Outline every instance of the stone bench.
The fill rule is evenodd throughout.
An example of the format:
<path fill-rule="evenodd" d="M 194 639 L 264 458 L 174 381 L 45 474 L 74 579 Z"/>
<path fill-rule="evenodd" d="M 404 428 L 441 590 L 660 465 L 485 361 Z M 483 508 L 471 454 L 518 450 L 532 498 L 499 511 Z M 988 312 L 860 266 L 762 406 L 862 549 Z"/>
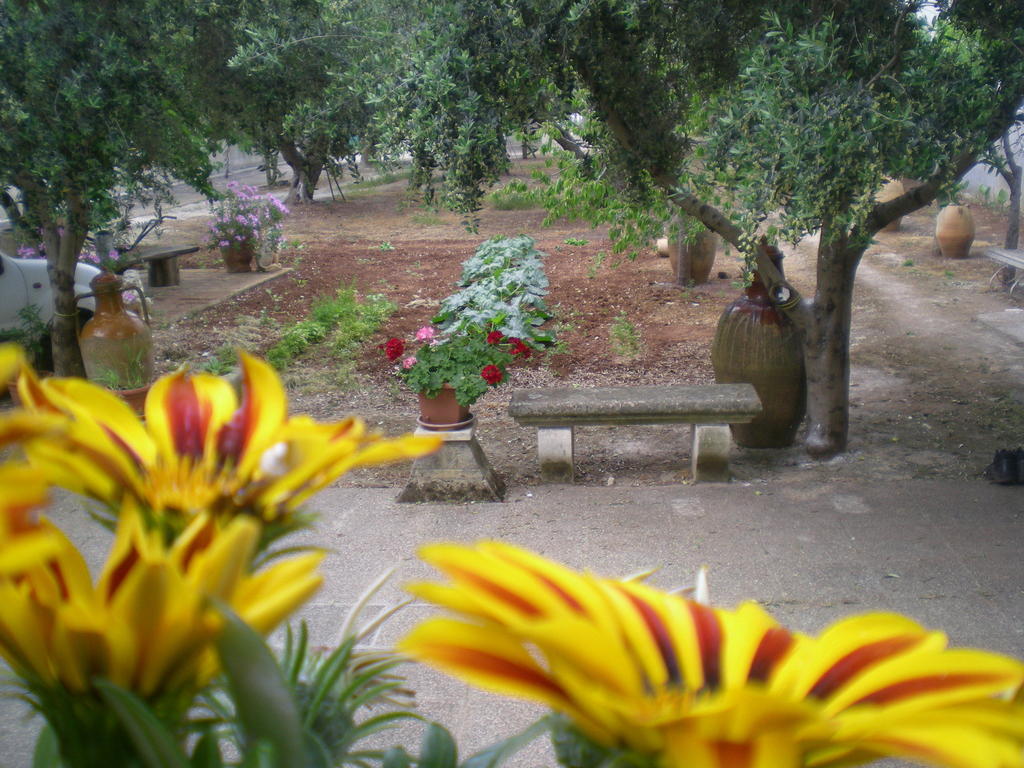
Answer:
<path fill-rule="evenodd" d="M 586 425 L 639 425 L 673 423 L 693 423 L 691 459 L 693 481 L 729 481 L 728 455 L 731 439 L 728 423 L 747 423 L 761 414 L 762 406 L 751 384 L 711 384 L 701 385 L 605 387 L 572 389 L 550 388 L 514 391 L 508 411 L 519 425 L 538 427 L 537 441 L 541 475 L 544 480 L 572 482 L 574 475 L 574 427 Z"/>
<path fill-rule="evenodd" d="M 984 253 L 987 258 L 1001 265 L 999 269 L 991 276 L 989 285 L 991 286 L 1004 267 L 1010 267 L 1020 270 L 1024 270 L 1024 250 L 991 247 L 985 250 Z M 1014 290 L 1021 281 L 1022 277 L 1017 277 L 1013 281 L 1009 291 L 1011 296 Z"/>
<path fill-rule="evenodd" d="M 135 249 L 129 253 L 133 258 L 136 264 L 142 263 L 146 264 L 148 283 L 150 287 L 160 287 L 180 285 L 180 273 L 178 263 L 178 256 L 199 251 L 199 246 L 193 245 L 154 245 Z"/>

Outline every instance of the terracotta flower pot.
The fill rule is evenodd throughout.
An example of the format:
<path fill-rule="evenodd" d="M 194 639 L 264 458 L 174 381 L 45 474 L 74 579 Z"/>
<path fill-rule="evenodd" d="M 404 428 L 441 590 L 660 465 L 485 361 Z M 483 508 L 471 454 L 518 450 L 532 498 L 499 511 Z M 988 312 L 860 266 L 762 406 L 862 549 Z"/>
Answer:
<path fill-rule="evenodd" d="M 145 414 L 145 402 L 151 386 L 148 384 L 143 387 L 125 390 L 114 390 L 114 392 L 132 408 L 135 412 L 141 416 Z"/>
<path fill-rule="evenodd" d="M 975 223 L 970 210 L 965 206 L 951 205 L 943 208 L 937 216 L 935 235 L 940 252 L 945 258 L 968 258 L 975 235 Z"/>
<path fill-rule="evenodd" d="M 718 242 L 717 235 L 709 230 L 700 233 L 694 243 L 682 246 L 689 249 L 690 261 L 690 280 L 696 285 L 707 283 L 714 263 Z M 676 282 L 681 283 L 679 271 L 681 254 L 674 241 L 666 241 L 666 251 Z"/>
<path fill-rule="evenodd" d="M 256 245 L 251 239 L 240 242 L 235 242 L 228 246 L 220 246 L 220 252 L 227 272 L 232 273 L 252 272 L 256 253 Z"/>
<path fill-rule="evenodd" d="M 436 397 L 428 398 L 422 393 L 418 394 L 420 409 L 419 425 L 425 429 L 437 431 L 447 431 L 464 428 L 471 422 L 472 417 L 467 406 L 463 406 L 458 403 L 455 396 L 455 390 L 449 385 L 445 384 Z"/>

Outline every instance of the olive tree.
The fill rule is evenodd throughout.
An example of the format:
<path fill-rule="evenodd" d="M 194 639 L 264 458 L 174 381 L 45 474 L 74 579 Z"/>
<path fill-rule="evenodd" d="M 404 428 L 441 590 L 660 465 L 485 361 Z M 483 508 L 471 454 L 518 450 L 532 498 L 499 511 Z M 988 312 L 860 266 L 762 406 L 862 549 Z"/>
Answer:
<path fill-rule="evenodd" d="M 190 7 L 182 0 L 99 2 L 64 0 L 48 3 L 27 1 L 0 4 L 0 186 L 6 214 L 23 236 L 44 245 L 56 304 L 52 335 L 55 369 L 62 375 L 85 375 L 77 342 L 77 325 L 73 278 L 76 261 L 88 232 L 117 216 L 116 195 L 153 184 L 170 173 L 204 189 L 209 170 L 201 113 L 190 94 L 192 47 Z"/>
<path fill-rule="evenodd" d="M 505 168 L 505 135 L 541 110 L 562 107 L 553 117 L 553 134 L 576 147 L 564 156 L 555 194 L 557 209 L 650 232 L 652 222 L 678 210 L 716 232 L 755 263 L 780 305 L 802 332 L 808 382 L 807 450 L 823 458 L 846 449 L 849 427 L 849 343 L 854 277 L 873 235 L 896 218 L 923 207 L 957 180 L 1008 127 L 1024 94 L 1024 6 L 1016 0 L 825 0 L 769 2 L 740 0 L 599 0 L 583 3 L 560 0 L 464 0 L 423 10 L 431 22 L 406 62 L 406 137 L 415 162 L 425 171 L 439 170 L 449 200 L 471 207 L 480 201 L 474 190 Z M 794 243 L 817 236 L 817 281 L 812 295 L 802 298 L 786 284 L 758 244 L 761 239 Z M 911 177 L 921 182 L 895 200 L 876 202 L 875 197 L 888 178 Z M 938 15 L 928 23 L 921 14 L 929 7 Z M 630 228 L 615 226 L 614 235 L 628 236 Z"/>
<path fill-rule="evenodd" d="M 293 173 L 288 203 L 310 202 L 322 173 L 355 165 L 356 156 L 365 146 L 373 112 L 366 94 L 373 77 L 368 70 L 375 49 L 385 42 L 386 17 L 373 13 L 367 3 L 336 0 L 247 0 L 233 5 L 211 5 L 205 13 L 202 33 L 207 45 L 222 52 L 211 60 L 216 67 L 207 73 L 208 91 L 219 106 L 218 132 L 221 136 L 268 155 L 279 153 Z M 218 66 L 221 56 L 229 61 L 226 70 Z"/>

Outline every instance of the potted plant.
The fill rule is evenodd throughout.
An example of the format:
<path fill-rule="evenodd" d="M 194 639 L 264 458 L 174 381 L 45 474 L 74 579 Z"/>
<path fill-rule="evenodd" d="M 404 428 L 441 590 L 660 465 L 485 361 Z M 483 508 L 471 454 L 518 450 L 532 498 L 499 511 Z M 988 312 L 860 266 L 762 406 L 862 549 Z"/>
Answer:
<path fill-rule="evenodd" d="M 519 338 L 505 336 L 500 330 L 468 329 L 455 333 L 444 333 L 430 324 L 416 331 L 414 342 L 420 345 L 415 351 L 403 339 L 392 338 L 382 345 L 386 356 L 397 363 L 396 372 L 409 388 L 420 396 L 420 425 L 428 429 L 444 430 L 467 426 L 470 420 L 469 408 L 489 389 L 497 386 L 505 380 L 508 365 L 517 359 L 525 360 L 532 355 L 533 349 Z"/>
<path fill-rule="evenodd" d="M 281 223 L 289 209 L 273 195 L 259 193 L 254 187 L 230 182 L 225 193 L 213 209 L 214 219 L 210 222 L 207 243 L 209 248 L 219 248 L 228 272 L 250 272 L 255 258 L 259 269 L 272 258 L 283 242 Z"/>
<path fill-rule="evenodd" d="M 421 426 L 436 429 L 438 424 L 462 426 L 469 422 L 469 407 L 491 387 L 495 387 L 505 379 L 507 366 L 515 359 L 526 360 L 532 353 L 554 343 L 554 335 L 542 327 L 550 317 L 543 300 L 549 284 L 543 269 L 543 253 L 537 250 L 531 237 L 520 236 L 510 238 L 496 237 L 481 244 L 470 258 L 463 262 L 459 289 L 442 301 L 440 311 L 429 325 L 418 330 L 414 340 L 422 345 L 414 352 L 408 352 L 405 340 L 393 338 L 381 345 L 389 359 L 398 362 L 397 372 L 409 387 L 421 397 Z"/>
<path fill-rule="evenodd" d="M 124 400 L 139 414 L 144 413 L 145 401 L 151 385 L 152 371 L 151 350 L 137 348 L 133 350 L 129 348 L 129 353 L 120 360 L 118 365 L 110 367 L 100 365 L 90 376 L 91 380 L 113 391 Z"/>

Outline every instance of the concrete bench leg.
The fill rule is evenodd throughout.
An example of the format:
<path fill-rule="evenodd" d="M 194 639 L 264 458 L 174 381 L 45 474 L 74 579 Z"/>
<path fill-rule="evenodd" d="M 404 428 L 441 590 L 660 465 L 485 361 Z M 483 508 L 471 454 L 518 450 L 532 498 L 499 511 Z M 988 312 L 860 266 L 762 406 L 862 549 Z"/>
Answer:
<path fill-rule="evenodd" d="M 537 435 L 538 455 L 542 480 L 556 482 L 573 482 L 574 476 L 574 431 L 572 426 L 567 427 L 539 427 Z"/>
<path fill-rule="evenodd" d="M 731 478 L 728 459 L 731 442 L 731 434 L 728 425 L 702 425 L 694 424 L 692 431 L 691 466 L 693 482 L 729 482 Z"/>

